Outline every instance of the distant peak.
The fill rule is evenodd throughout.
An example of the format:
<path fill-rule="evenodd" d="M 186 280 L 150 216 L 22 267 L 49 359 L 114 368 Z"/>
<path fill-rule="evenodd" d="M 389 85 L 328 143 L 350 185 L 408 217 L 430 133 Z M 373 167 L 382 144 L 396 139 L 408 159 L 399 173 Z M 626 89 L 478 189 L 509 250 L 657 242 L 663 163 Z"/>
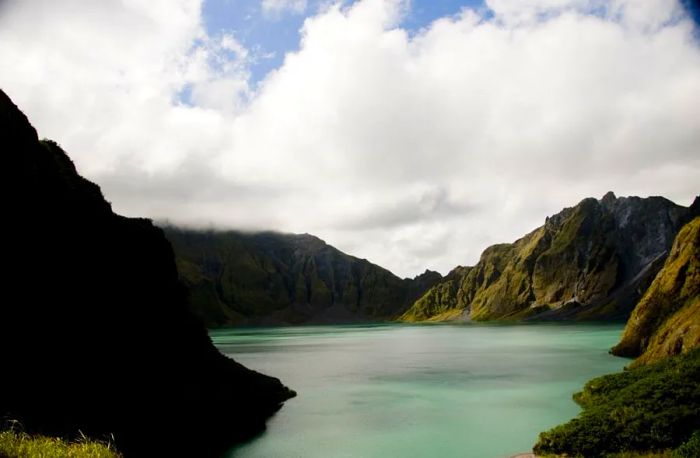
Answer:
<path fill-rule="evenodd" d="M 693 214 L 700 215 L 700 196 L 696 196 L 689 208 L 693 211 Z"/>
<path fill-rule="evenodd" d="M 617 198 L 613 191 L 608 191 L 603 197 L 601 200 L 601 202 L 606 203 L 615 201 Z"/>
<path fill-rule="evenodd" d="M 437 277 L 442 278 L 442 276 L 439 272 L 428 269 L 426 269 L 423 273 L 415 276 L 414 280 L 431 277 Z"/>

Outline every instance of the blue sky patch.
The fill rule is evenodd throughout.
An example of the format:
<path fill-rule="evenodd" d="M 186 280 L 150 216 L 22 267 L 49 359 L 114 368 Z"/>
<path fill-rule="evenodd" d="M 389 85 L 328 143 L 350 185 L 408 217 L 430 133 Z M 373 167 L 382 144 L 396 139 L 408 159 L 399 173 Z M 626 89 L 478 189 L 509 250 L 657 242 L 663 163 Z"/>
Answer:
<path fill-rule="evenodd" d="M 309 0 L 305 11 L 300 14 L 296 11 L 287 10 L 272 14 L 264 14 L 260 0 L 205 0 L 203 10 L 205 25 L 208 33 L 215 37 L 225 33 L 232 33 L 238 41 L 251 51 L 254 60 L 250 69 L 253 84 L 263 79 L 265 75 L 282 64 L 286 53 L 299 49 L 300 30 L 306 17 L 316 14 L 323 1 L 317 0 Z M 438 18 L 458 14 L 463 7 L 481 9 L 485 8 L 483 0 L 448 0 L 444 1 L 412 0 L 410 13 L 405 17 L 401 25 L 410 32 L 415 32 L 425 27 Z M 352 4 L 346 0 L 346 4 Z"/>
<path fill-rule="evenodd" d="M 203 15 L 206 29 L 210 36 L 217 37 L 225 33 L 230 33 L 251 52 L 251 81 L 253 85 L 260 81 L 272 70 L 281 66 L 286 53 L 298 50 L 300 39 L 300 30 L 306 17 L 316 14 L 323 3 L 327 4 L 327 0 L 308 0 L 305 10 L 301 12 L 289 9 L 270 14 L 264 14 L 261 0 L 204 0 Z M 445 0 L 441 1 L 421 0 L 412 0 L 411 9 L 400 25 L 411 33 L 415 33 L 424 28 L 437 19 L 456 15 L 465 7 L 477 10 L 487 18 L 489 12 L 483 0 Z M 680 0 L 687 12 L 692 16 L 696 23 L 700 23 L 700 8 L 698 0 Z M 591 14 L 604 14 L 604 11 L 590 11 Z M 343 0 L 346 5 L 353 4 L 353 0 Z"/>

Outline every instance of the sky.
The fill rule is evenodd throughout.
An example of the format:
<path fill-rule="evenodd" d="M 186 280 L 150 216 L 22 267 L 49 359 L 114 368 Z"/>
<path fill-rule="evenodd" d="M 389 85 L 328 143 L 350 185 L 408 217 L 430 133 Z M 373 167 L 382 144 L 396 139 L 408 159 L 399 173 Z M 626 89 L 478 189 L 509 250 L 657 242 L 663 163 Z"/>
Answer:
<path fill-rule="evenodd" d="M 660 195 L 687 206 L 700 191 L 700 41 L 697 2 L 672 0 L 493 0 L 478 1 L 378 0 L 151 0 L 0 0 L 0 86 L 26 114 L 43 137 L 54 139 L 67 150 L 81 174 L 98 183 L 116 212 L 193 227 L 313 233 L 341 250 L 384 266 L 400 276 L 414 276 L 429 268 L 445 274 L 456 265 L 473 265 L 487 245 L 512 241 L 544 223 L 545 217 L 590 196 L 599 198 L 612 189 L 618 196 Z"/>

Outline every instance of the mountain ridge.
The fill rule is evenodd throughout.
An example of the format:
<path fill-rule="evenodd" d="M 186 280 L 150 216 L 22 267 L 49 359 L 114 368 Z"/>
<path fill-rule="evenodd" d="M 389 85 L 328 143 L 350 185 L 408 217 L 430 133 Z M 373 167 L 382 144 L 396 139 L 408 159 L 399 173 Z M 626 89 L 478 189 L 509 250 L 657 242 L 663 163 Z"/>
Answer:
<path fill-rule="evenodd" d="M 210 326 L 238 324 L 279 324 L 359 322 L 391 319 L 399 315 L 426 289 L 441 278 L 440 274 L 428 270 L 412 279 L 401 279 L 386 269 L 363 259 L 346 254 L 317 237 L 309 234 L 288 234 L 270 231 L 254 232 L 230 231 L 202 231 L 164 226 L 164 231 L 174 247 L 182 278 L 192 291 L 195 310 Z"/>
<path fill-rule="evenodd" d="M 195 311 L 211 326 L 247 324 L 343 323 L 369 321 L 552 320 L 625 320 L 664 263 L 676 233 L 689 218 L 700 213 L 698 198 L 688 207 L 680 206 L 661 196 L 639 197 L 618 197 L 610 191 L 600 199 L 588 198 L 545 219 L 545 223 L 512 243 L 496 244 L 486 248 L 475 266 L 457 266 L 444 277 L 428 270 L 413 279 L 401 279 L 382 267 L 339 251 L 314 235 L 273 232 L 203 231 L 164 226 L 166 234 L 173 244 L 182 276 L 196 297 Z M 373 284 L 363 283 L 372 278 Z"/>
<path fill-rule="evenodd" d="M 488 320 L 497 319 L 533 319 L 566 320 L 626 319 L 662 265 L 677 231 L 698 210 L 696 202 L 686 209 L 662 197 L 617 197 L 610 191 L 602 199 L 586 198 L 573 207 L 568 207 L 546 219 L 544 224 L 512 243 L 492 245 L 484 250 L 478 263 L 473 266 L 457 267 L 420 298 L 400 319 L 404 321 L 438 321 L 460 319 Z"/>

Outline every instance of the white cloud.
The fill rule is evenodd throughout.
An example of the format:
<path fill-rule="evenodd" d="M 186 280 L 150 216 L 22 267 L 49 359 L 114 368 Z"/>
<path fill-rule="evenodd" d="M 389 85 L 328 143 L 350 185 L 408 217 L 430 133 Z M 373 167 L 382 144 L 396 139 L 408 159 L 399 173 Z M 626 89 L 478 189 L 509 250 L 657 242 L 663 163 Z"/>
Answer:
<path fill-rule="evenodd" d="M 276 16 L 283 12 L 288 11 L 298 14 L 302 14 L 307 8 L 307 0 L 262 0 L 261 6 L 264 14 Z"/>
<path fill-rule="evenodd" d="M 542 223 L 545 217 L 588 196 L 601 196 L 610 189 L 621 195 L 663 195 L 688 205 L 700 181 L 700 48 L 677 3 L 667 0 L 620 0 L 605 3 L 581 0 L 488 0 L 494 16 L 489 19 L 467 9 L 458 17 L 440 19 L 415 36 L 398 26 L 410 3 L 403 1 L 363 0 L 348 7 L 332 6 L 305 20 L 299 51 L 292 54 L 253 91 L 249 83 L 250 53 L 232 36 L 208 37 L 201 27 L 200 2 L 181 0 L 143 6 L 141 2 L 58 2 L 16 0 L 0 11 L 0 85 L 25 110 L 42 135 L 57 139 L 72 154 L 82 172 L 99 182 L 118 211 L 181 222 L 315 233 L 340 248 L 383 265 L 402 275 L 413 275 L 428 267 L 445 272 L 456 265 L 474 263 L 487 244 L 513 240 Z M 189 91 L 189 106 L 177 98 L 184 88 Z"/>
<path fill-rule="evenodd" d="M 486 5 L 491 9 L 498 20 L 510 26 L 535 23 L 568 12 L 600 15 L 608 19 L 613 20 L 627 27 L 631 27 L 647 31 L 653 31 L 683 14 L 683 8 L 677 1 L 671 0 L 485 0 Z"/>

